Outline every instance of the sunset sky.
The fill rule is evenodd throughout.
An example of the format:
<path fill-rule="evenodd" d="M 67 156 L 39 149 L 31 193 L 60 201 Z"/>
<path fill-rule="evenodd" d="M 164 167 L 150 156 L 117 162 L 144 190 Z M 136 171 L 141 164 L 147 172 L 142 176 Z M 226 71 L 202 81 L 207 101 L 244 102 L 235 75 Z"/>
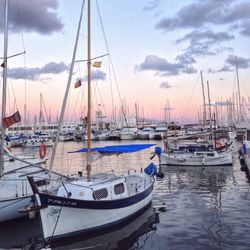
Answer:
<path fill-rule="evenodd" d="M 138 107 L 140 116 L 157 119 L 164 119 L 164 109 L 169 101 L 171 109 L 171 120 L 186 121 L 196 121 L 198 112 L 203 102 L 200 75 L 202 69 L 205 85 L 209 80 L 211 101 L 223 104 L 230 98 L 237 88 L 235 68 L 235 59 L 237 55 L 241 93 L 246 98 L 250 96 L 249 80 L 250 54 L 249 46 L 250 42 L 250 1 L 246 0 L 182 0 L 178 1 L 170 0 L 92 0 L 92 57 L 96 57 L 110 52 L 110 57 L 103 57 L 101 69 L 92 68 L 93 72 L 93 106 L 96 111 L 98 103 L 107 115 L 111 114 L 112 104 L 111 89 L 113 94 L 115 110 L 118 115 L 122 100 L 126 105 L 129 116 L 135 114 L 135 102 Z M 82 1 L 56 0 L 31 1 L 27 0 L 9 0 L 9 56 L 19 53 L 25 50 L 27 54 L 16 57 L 10 58 L 8 62 L 8 75 L 7 114 L 14 113 L 14 95 L 19 109 L 22 115 L 25 99 L 25 85 L 27 108 L 30 122 L 34 122 L 34 116 L 39 113 L 39 97 L 42 92 L 47 111 L 55 119 L 61 108 L 74 46 Z M 78 119 L 86 109 L 86 63 L 75 63 L 66 119 Z M 83 60 L 87 58 L 86 1 L 76 59 Z M 1 36 L 0 45 L 2 49 L 0 57 L 3 57 L 3 33 L 4 1 L 0 1 L 1 16 L 0 25 Z M 98 4 L 107 42 L 106 46 L 97 9 Z M 74 83 L 78 78 L 83 78 L 83 84 L 80 88 L 74 89 Z M 115 76 L 110 65 L 110 58 L 112 60 Z"/>

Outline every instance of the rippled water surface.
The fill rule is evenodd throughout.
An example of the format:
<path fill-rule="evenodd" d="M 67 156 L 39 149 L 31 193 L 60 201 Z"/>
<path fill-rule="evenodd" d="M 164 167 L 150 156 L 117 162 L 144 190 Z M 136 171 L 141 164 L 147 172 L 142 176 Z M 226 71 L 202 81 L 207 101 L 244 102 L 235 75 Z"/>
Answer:
<path fill-rule="evenodd" d="M 241 172 L 237 152 L 240 145 L 235 142 L 233 146 L 234 156 L 234 165 L 230 167 L 173 167 L 167 166 L 162 168 L 162 172 L 166 175 L 161 179 L 156 179 L 153 196 L 152 204 L 142 215 L 127 223 L 97 235 L 84 235 L 70 239 L 66 242 L 61 242 L 55 246 L 50 246 L 55 249 L 165 249 L 250 249 L 250 184 L 245 172 Z M 44 245 L 38 219 L 34 220 L 27 220 L 0 227 L 0 248 L 41 249 Z M 93 171 L 114 171 L 118 173 L 124 173 L 130 168 L 139 170 L 149 164 L 154 148 L 142 152 L 100 159 L 93 165 Z M 85 159 L 83 155 L 67 154 L 62 161 L 58 158 L 63 153 L 82 146 L 78 143 L 59 144 L 55 170 L 68 174 L 74 174 L 84 169 Z M 94 146 L 109 144 L 114 144 L 114 142 L 95 142 Z M 37 150 L 25 149 L 26 152 L 37 154 Z M 159 160 L 155 156 L 153 160 L 157 165 Z M 151 142 L 157 144 L 161 146 L 161 142 Z M 21 148 L 15 150 L 21 153 Z M 137 143 L 149 143 L 141 141 Z"/>

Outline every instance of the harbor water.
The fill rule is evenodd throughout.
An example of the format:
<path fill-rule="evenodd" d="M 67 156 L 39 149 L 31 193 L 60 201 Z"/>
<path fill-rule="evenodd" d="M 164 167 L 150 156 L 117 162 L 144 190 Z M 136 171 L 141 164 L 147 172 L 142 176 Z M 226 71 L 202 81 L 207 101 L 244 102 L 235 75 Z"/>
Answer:
<path fill-rule="evenodd" d="M 233 166 L 221 167 L 177 167 L 163 166 L 160 170 L 164 173 L 164 177 L 155 181 L 152 204 L 140 215 L 132 220 L 105 231 L 90 235 L 85 234 L 48 246 L 53 249 L 135 249 L 158 250 L 215 249 L 250 249 L 250 186 L 248 177 L 241 169 L 237 152 L 241 144 L 234 141 L 232 146 L 234 161 Z M 27 219 L 13 223 L 0 226 L 0 249 L 41 249 L 45 247 L 39 223 L 39 218 Z M 147 150 L 131 154 L 125 154 L 118 156 L 104 157 L 96 161 L 93 165 L 93 172 L 113 171 L 118 174 L 122 174 L 131 169 L 138 171 L 145 167 L 152 161 L 158 166 L 158 160 L 157 156 L 150 160 L 153 155 L 154 147 Z M 65 153 L 82 147 L 82 143 L 69 142 L 59 144 L 55 167 L 52 170 L 71 175 L 77 174 L 79 170 L 85 172 L 85 156 L 81 154 L 71 154 Z M 24 149 L 18 148 L 14 150 L 17 154 L 22 151 L 28 154 L 38 155 L 38 149 Z M 93 142 L 93 146 L 116 144 L 121 142 Z M 162 146 L 162 141 L 149 141 L 158 146 Z M 150 143 L 147 141 L 138 141 L 138 143 Z M 125 143 L 136 143 L 134 141 Z M 62 153 L 64 156 L 61 161 Z"/>

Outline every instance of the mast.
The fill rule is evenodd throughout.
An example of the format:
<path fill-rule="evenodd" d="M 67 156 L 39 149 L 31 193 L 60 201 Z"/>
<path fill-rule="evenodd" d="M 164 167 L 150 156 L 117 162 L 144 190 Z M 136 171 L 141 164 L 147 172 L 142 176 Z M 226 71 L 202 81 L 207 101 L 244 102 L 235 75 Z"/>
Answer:
<path fill-rule="evenodd" d="M 1 65 L 3 68 L 3 78 L 2 97 L 2 113 L 1 120 L 2 118 L 1 129 L 1 136 L 0 155 L 0 178 L 2 177 L 4 168 L 3 162 L 4 164 L 4 144 L 5 128 L 3 125 L 3 119 L 6 115 L 6 99 L 7 79 L 7 62 L 8 42 L 8 0 L 5 0 L 5 10 L 4 29 L 4 55 L 3 64 Z"/>
<path fill-rule="evenodd" d="M 60 134 L 63 121 L 66 107 L 68 96 L 69 91 L 71 83 L 73 73 L 75 57 L 78 43 L 81 25 L 83 10 L 85 1 L 83 1 L 82 4 L 80 18 L 78 24 L 77 34 L 76 37 L 73 54 L 70 68 L 69 73 L 68 80 L 66 88 L 61 111 L 58 123 L 58 128 L 56 132 L 56 137 L 50 161 L 49 172 L 51 172 L 55 158 L 56 151 L 58 142 L 59 140 L 59 136 Z M 58 114 L 57 116 L 57 121 L 58 119 Z"/>
<path fill-rule="evenodd" d="M 207 81 L 207 86 L 208 94 L 209 108 L 209 120 L 211 133 L 212 137 L 212 142 L 213 140 L 213 136 L 212 121 L 211 107 L 210 92 L 209 85 L 209 81 Z"/>
<path fill-rule="evenodd" d="M 87 164 L 86 168 L 87 172 L 87 181 L 90 181 L 91 163 L 90 159 L 91 155 L 91 142 L 90 138 L 91 134 L 91 36 L 91 29 L 90 25 L 91 17 L 90 9 L 91 11 L 90 4 L 90 0 L 88 0 L 88 60 L 87 64 L 88 68 L 88 105 L 87 124 Z"/>
<path fill-rule="evenodd" d="M 205 94 L 204 89 L 204 84 L 202 71 L 200 71 L 201 79 L 202 87 L 203 101 L 203 122 L 206 127 L 206 125 L 207 121 L 206 123 L 207 118 L 206 111 Z"/>
<path fill-rule="evenodd" d="M 135 101 L 135 105 L 136 119 L 136 127 L 138 130 L 138 109 L 137 104 Z"/>
<path fill-rule="evenodd" d="M 238 70 L 237 61 L 237 57 L 235 57 L 236 69 L 237 86 L 238 88 L 238 96 L 239 112 L 239 121 L 242 121 L 242 112 L 241 97 L 240 91 L 239 80 Z"/>
<path fill-rule="evenodd" d="M 39 130 L 41 131 L 43 115 L 42 110 L 42 93 L 40 93 L 40 104 L 39 119 Z"/>

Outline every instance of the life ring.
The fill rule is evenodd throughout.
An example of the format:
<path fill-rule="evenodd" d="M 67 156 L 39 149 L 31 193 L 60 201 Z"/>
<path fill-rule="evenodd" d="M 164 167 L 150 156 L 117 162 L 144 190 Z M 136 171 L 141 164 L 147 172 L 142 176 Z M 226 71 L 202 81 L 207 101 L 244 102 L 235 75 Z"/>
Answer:
<path fill-rule="evenodd" d="M 45 144 L 41 143 L 39 150 L 39 155 L 42 160 L 46 155 L 46 148 Z"/>

